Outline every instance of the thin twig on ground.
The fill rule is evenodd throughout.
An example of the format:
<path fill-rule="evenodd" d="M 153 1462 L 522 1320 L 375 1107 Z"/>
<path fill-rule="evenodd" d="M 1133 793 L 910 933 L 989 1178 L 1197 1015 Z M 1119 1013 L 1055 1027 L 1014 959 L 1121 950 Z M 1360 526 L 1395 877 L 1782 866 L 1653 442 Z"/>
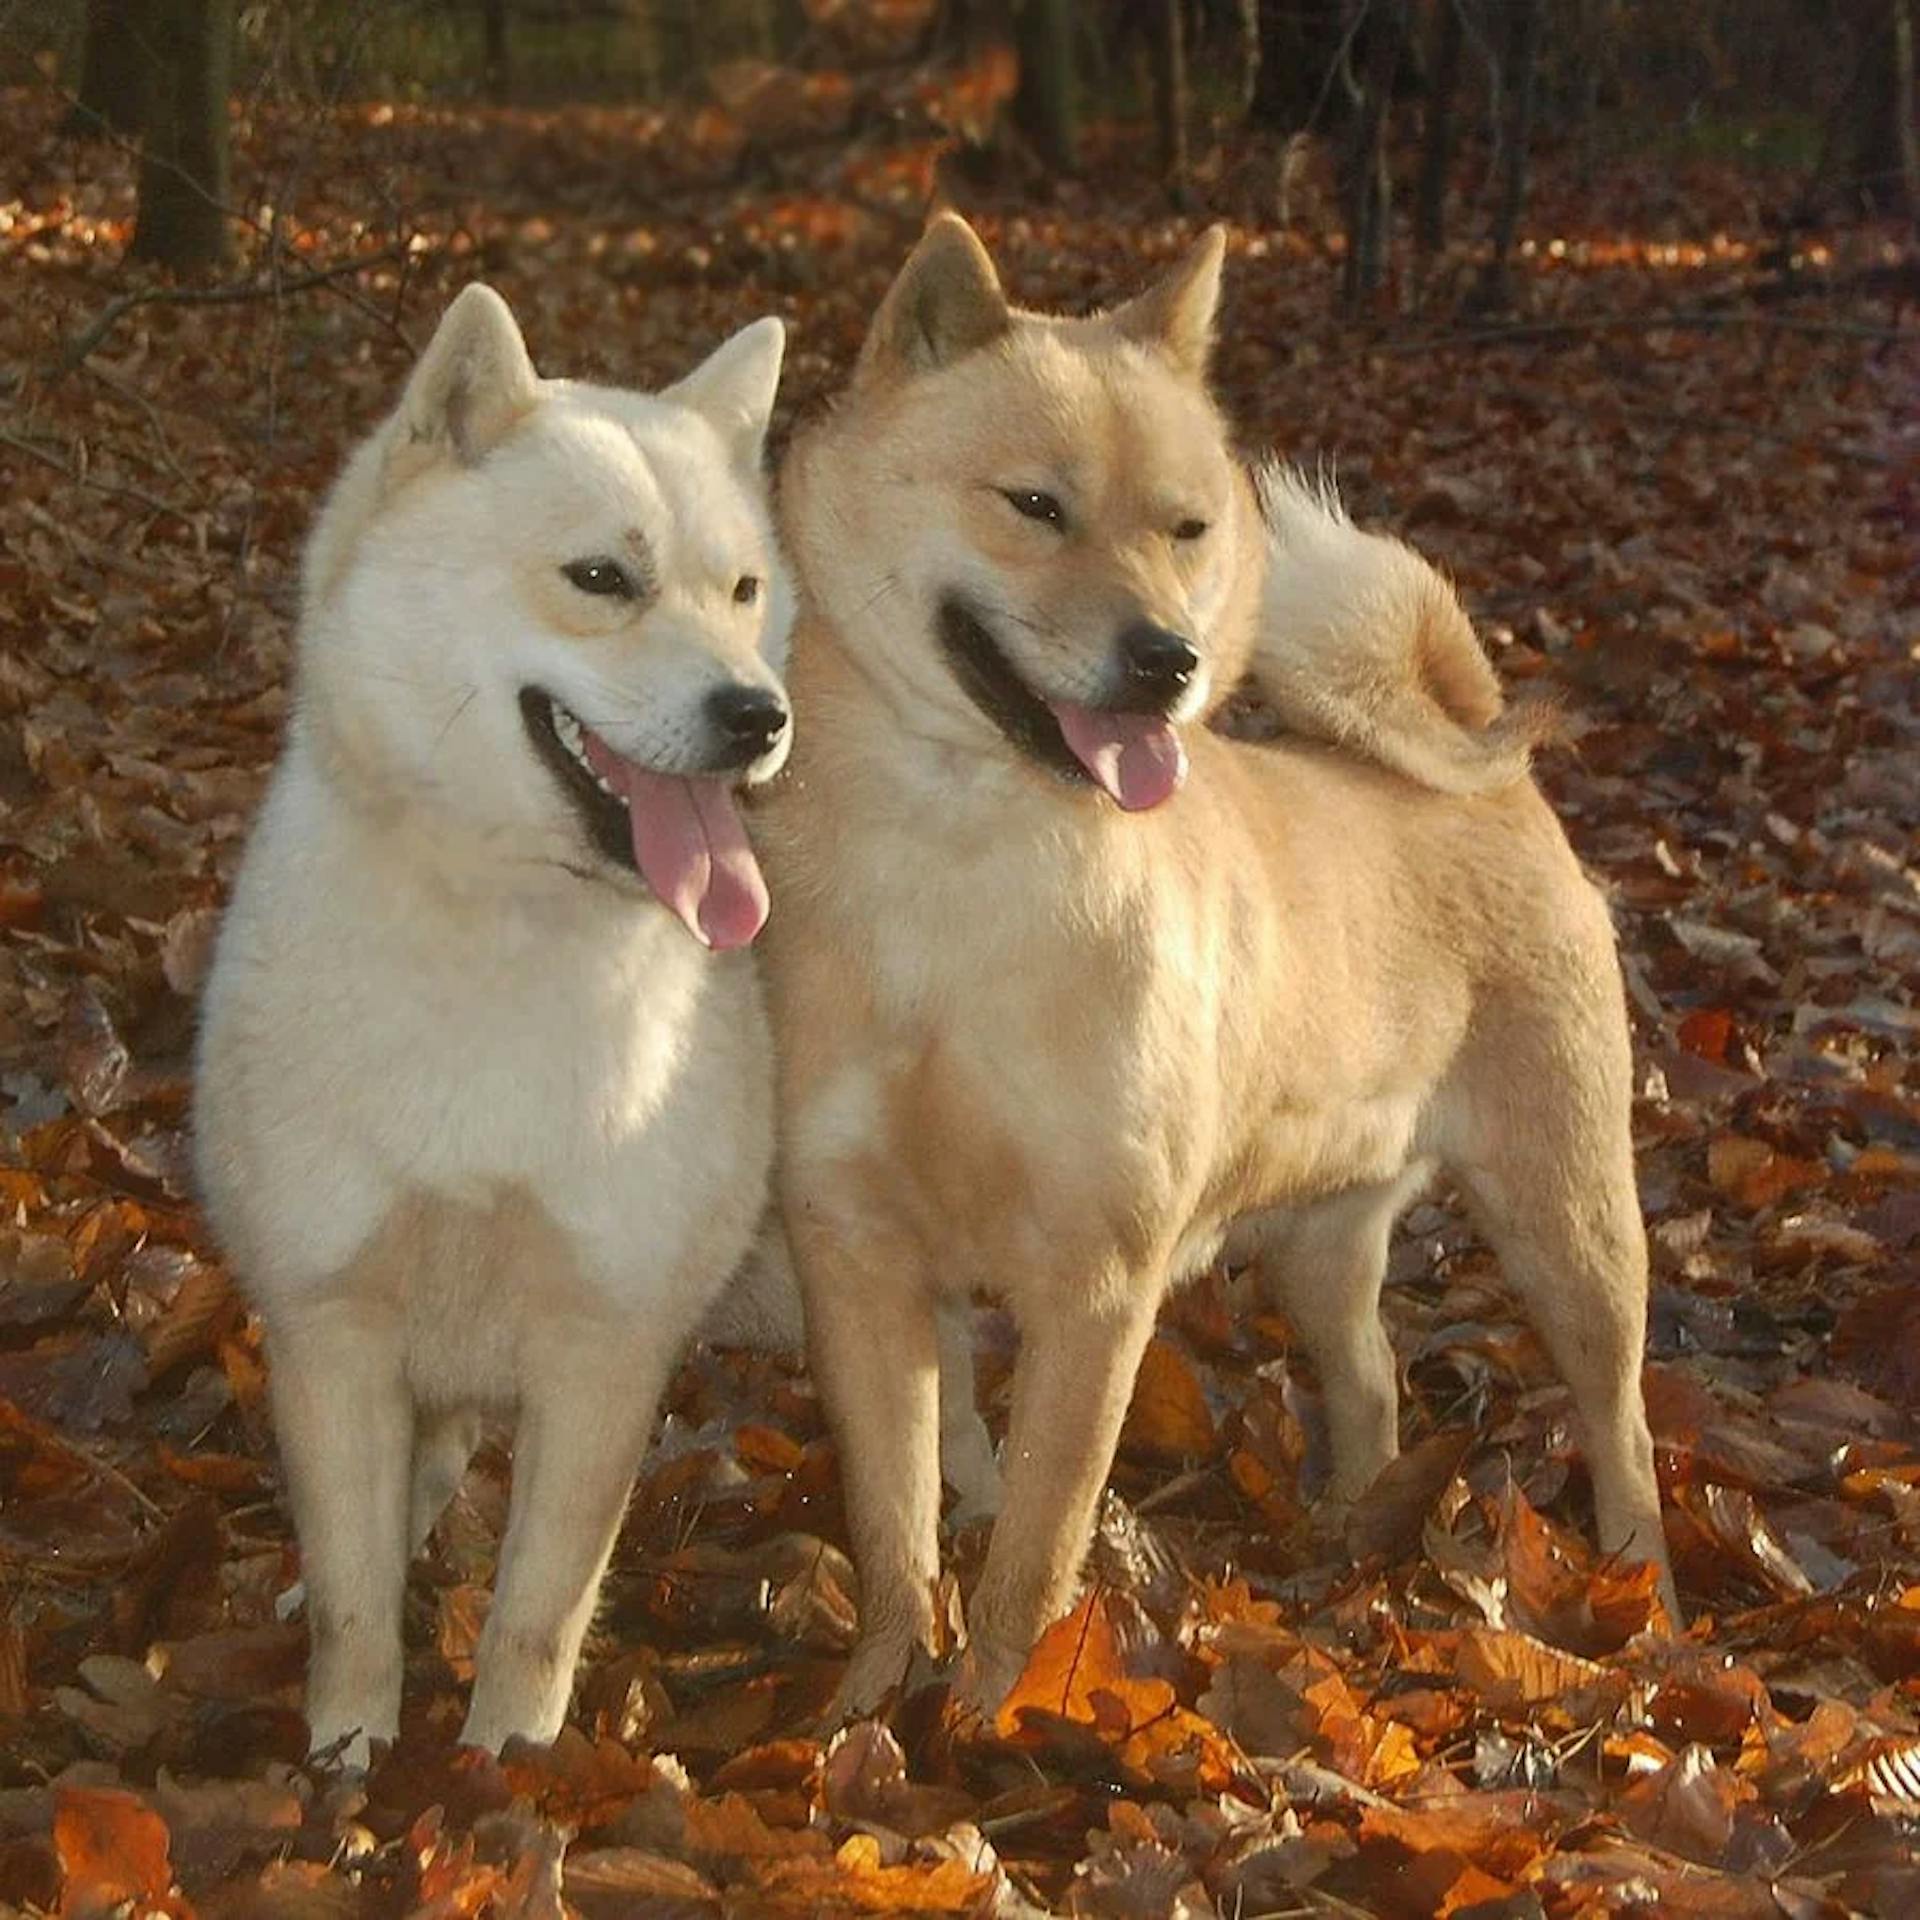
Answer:
<path fill-rule="evenodd" d="M 78 471 L 59 455 L 27 438 L 1 429 L 0 442 L 58 472 L 70 482 L 85 488 L 130 499 L 156 513 L 186 520 L 190 517 L 189 510 L 126 483 L 103 480 L 85 471 Z"/>
<path fill-rule="evenodd" d="M 277 301 L 284 296 L 330 285 L 384 263 L 389 264 L 403 257 L 406 247 L 397 246 L 288 278 L 274 274 L 265 280 L 202 288 L 149 288 L 117 297 L 65 347 L 47 374 L 49 385 L 79 367 L 128 313 L 149 305 L 220 305 L 241 304 L 263 299 Z"/>

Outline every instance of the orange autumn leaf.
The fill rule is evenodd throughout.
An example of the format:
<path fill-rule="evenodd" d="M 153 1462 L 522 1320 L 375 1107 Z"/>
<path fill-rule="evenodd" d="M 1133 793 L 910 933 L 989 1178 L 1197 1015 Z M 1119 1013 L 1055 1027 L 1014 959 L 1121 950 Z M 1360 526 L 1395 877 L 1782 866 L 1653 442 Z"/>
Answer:
<path fill-rule="evenodd" d="M 62 1787 L 55 1798 L 53 1844 L 63 1876 L 58 1912 L 62 1920 L 107 1920 L 132 1902 L 143 1911 L 185 1915 L 189 1910 L 170 1898 L 173 1885 L 169 1831 L 165 1820 L 136 1794 L 118 1789 Z"/>
<path fill-rule="evenodd" d="M 1122 1435 L 1122 1447 L 1171 1460 L 1207 1458 L 1216 1447 L 1216 1432 L 1203 1387 L 1191 1363 L 1171 1341 L 1157 1337 L 1148 1344 L 1141 1361 Z"/>
<path fill-rule="evenodd" d="M 1103 1589 L 1094 1586 L 1070 1613 L 1054 1623 L 1042 1634 L 1017 1682 L 1003 1701 L 996 1716 L 996 1729 L 1005 1737 L 1019 1732 L 1022 1711 L 1029 1708 L 1094 1725 L 1099 1716 L 1094 1697 L 1102 1692 L 1122 1699 L 1137 1685 L 1146 1689 L 1157 1712 L 1173 1697 L 1163 1682 L 1134 1683 L 1123 1671 L 1117 1639 Z"/>
<path fill-rule="evenodd" d="M 882 1865 L 879 1843 L 869 1835 L 855 1834 L 829 1859 L 784 1859 L 769 1863 L 756 1878 L 757 1891 L 770 1903 L 780 1901 L 780 1911 L 895 1914 L 975 1914 L 992 1895 L 995 1876 L 973 1872 L 958 1860 Z"/>
<path fill-rule="evenodd" d="M 1733 1018 L 1723 1008 L 1707 1008 L 1694 1011 L 1681 1020 L 1676 1037 L 1682 1047 L 1701 1058 L 1715 1062 L 1724 1061 L 1735 1032 Z"/>

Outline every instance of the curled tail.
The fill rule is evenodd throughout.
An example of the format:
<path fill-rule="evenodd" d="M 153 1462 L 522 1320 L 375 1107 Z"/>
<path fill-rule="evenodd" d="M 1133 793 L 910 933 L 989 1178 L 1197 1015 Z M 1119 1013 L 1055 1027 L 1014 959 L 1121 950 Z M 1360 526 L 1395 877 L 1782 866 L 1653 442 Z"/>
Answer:
<path fill-rule="evenodd" d="M 1255 690 L 1289 730 L 1382 765 L 1428 788 L 1457 795 L 1495 792 L 1527 777 L 1533 749 L 1554 732 L 1553 710 L 1541 701 L 1506 707 L 1499 682 L 1454 592 L 1440 573 L 1403 542 L 1354 527 L 1332 488 L 1275 461 L 1254 474 L 1256 493 L 1267 536 L 1267 558 L 1256 643 L 1249 671 Z"/>

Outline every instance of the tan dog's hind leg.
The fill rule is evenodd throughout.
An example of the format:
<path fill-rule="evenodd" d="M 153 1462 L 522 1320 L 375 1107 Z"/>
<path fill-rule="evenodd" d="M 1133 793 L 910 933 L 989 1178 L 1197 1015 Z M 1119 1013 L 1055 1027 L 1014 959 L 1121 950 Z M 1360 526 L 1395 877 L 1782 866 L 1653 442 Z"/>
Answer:
<path fill-rule="evenodd" d="M 1645 1236 L 1634 1182 L 1624 1070 L 1613 1087 L 1576 1054 L 1525 1078 L 1532 1097 L 1489 1132 L 1475 1163 L 1455 1167 L 1478 1222 L 1570 1391 L 1582 1426 L 1601 1548 L 1655 1564 L 1661 1576 L 1663 1598 L 1676 1625 L 1682 1619 L 1669 1565 L 1642 1385 L 1648 1285 Z"/>
<path fill-rule="evenodd" d="M 1392 1227 L 1418 1180 L 1418 1176 L 1357 1188 L 1260 1224 L 1260 1264 L 1277 1300 L 1288 1314 L 1319 1376 L 1332 1450 L 1331 1500 L 1347 1503 L 1359 1497 L 1398 1452 L 1398 1385 L 1396 1361 L 1378 1310 Z"/>
<path fill-rule="evenodd" d="M 1104 1312 L 1073 1296 L 1051 1298 L 1022 1325 L 1022 1347 L 1014 1377 L 1013 1402 L 1004 1459 L 1005 1495 L 980 1580 L 968 1607 L 969 1649 L 957 1690 L 974 1705 L 991 1710 L 1010 1689 L 1040 1633 L 1068 1607 L 1087 1547 L 1098 1498 L 1108 1474 L 1143 1350 L 1153 1329 L 1159 1289 L 1138 1288 Z"/>
<path fill-rule="evenodd" d="M 396 1733 L 402 1681 L 402 1607 L 407 1558 L 408 1485 L 413 1412 L 403 1372 L 400 1331 L 392 1316 L 380 1308 L 336 1298 L 294 1305 L 272 1316 L 268 1333 L 273 1413 L 301 1554 L 311 1639 L 307 1715 L 314 1752 L 340 1747 L 344 1765 L 365 1767 L 371 1740 L 391 1740 Z"/>
<path fill-rule="evenodd" d="M 865 1228 L 857 1233 L 795 1232 L 794 1251 L 806 1299 L 809 1359 L 835 1435 L 853 1555 L 860 1577 L 860 1636 L 828 1717 L 839 1721 L 871 1712 L 902 1681 L 915 1648 L 929 1644 L 933 1627 L 941 1492 L 939 1344 L 934 1297 L 920 1282 L 920 1259 L 906 1241 Z"/>
<path fill-rule="evenodd" d="M 492 1603 L 477 1655 L 475 1685 L 461 1742 L 497 1751 L 514 1734 L 545 1743 L 555 1738 L 563 1726 L 579 1652 L 671 1363 L 661 1342 L 621 1341 L 605 1326 L 589 1326 L 545 1357 L 535 1384 L 525 1387 L 515 1443 L 508 1521 Z"/>

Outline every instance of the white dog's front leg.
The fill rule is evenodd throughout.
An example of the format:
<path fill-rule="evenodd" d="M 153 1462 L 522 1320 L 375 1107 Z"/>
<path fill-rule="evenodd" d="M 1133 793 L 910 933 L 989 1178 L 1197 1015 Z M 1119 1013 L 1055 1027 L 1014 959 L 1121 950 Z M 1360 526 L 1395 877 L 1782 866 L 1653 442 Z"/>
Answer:
<path fill-rule="evenodd" d="M 390 1314 L 360 1302 L 333 1300 L 278 1313 L 268 1324 L 272 1408 L 301 1554 L 311 1637 L 307 1715 L 313 1752 L 337 1749 L 343 1765 L 365 1767 L 373 1740 L 391 1740 L 397 1731 L 402 1679 L 402 1605 L 406 1566 L 412 1408 L 404 1377 L 399 1329 Z"/>
<path fill-rule="evenodd" d="M 477 1657 L 476 1680 L 462 1742 L 498 1751 L 513 1735 L 548 1743 L 562 1730 L 581 1645 L 674 1354 L 655 1341 L 640 1345 L 595 1322 L 563 1346 L 542 1330 L 543 1362 L 523 1396 L 514 1453 L 509 1516 L 495 1591 Z"/>

